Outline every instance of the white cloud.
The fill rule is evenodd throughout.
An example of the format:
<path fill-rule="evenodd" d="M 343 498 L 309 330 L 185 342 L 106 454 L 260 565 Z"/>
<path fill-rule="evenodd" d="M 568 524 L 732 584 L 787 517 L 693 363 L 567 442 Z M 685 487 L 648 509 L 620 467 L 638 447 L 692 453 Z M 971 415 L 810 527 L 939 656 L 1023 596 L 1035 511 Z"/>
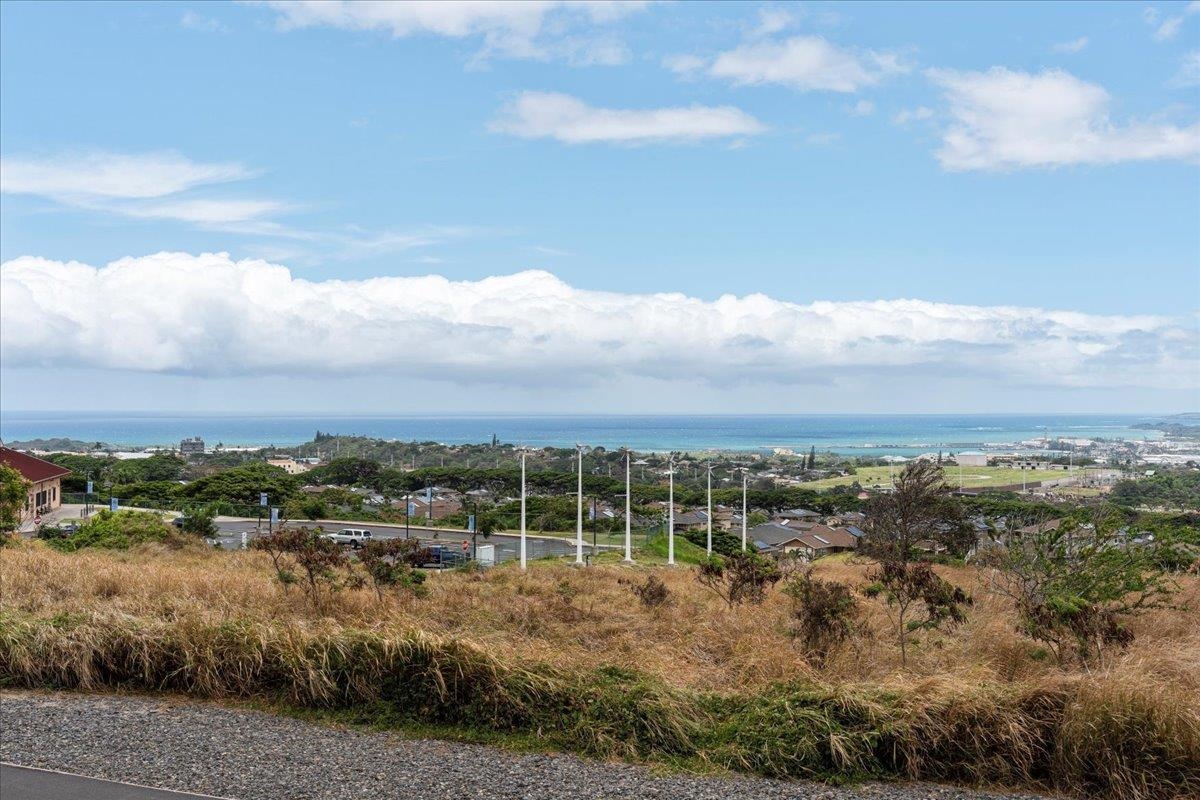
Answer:
<path fill-rule="evenodd" d="M 227 32 L 227 27 L 217 19 L 206 17 L 191 10 L 185 11 L 180 20 L 180 25 L 185 28 L 207 32 Z"/>
<path fill-rule="evenodd" d="M 662 59 L 662 63 L 665 68 L 679 75 L 688 76 L 692 75 L 705 67 L 707 62 L 702 58 L 694 55 L 686 54 L 668 55 Z"/>
<path fill-rule="evenodd" d="M 840 47 L 819 36 L 797 36 L 784 40 L 752 41 L 718 55 L 709 68 L 709 74 L 741 85 L 780 84 L 802 91 L 828 91 L 852 93 L 864 87 L 875 85 L 888 76 L 909 71 L 895 53 L 870 51 L 860 52 Z"/>
<path fill-rule="evenodd" d="M 913 121 L 922 121 L 927 120 L 933 117 L 933 112 L 931 108 L 920 106 L 914 109 L 903 109 L 892 116 L 891 120 L 892 124 L 904 126 Z"/>
<path fill-rule="evenodd" d="M 1185 21 L 1186 17 L 1200 12 L 1200 2 L 1193 0 L 1183 7 L 1182 14 L 1163 18 L 1161 24 L 1157 24 L 1161 16 L 1157 8 L 1147 7 L 1143 12 L 1143 18 L 1146 23 L 1153 26 L 1157 25 L 1153 35 L 1154 40 L 1162 42 L 1171 41 L 1177 37 Z"/>
<path fill-rule="evenodd" d="M 169 219 L 204 225 L 251 222 L 284 209 L 284 204 L 269 200 L 181 198 L 195 188 L 252 178 L 254 174 L 238 163 L 199 163 L 173 152 L 124 154 L 93 151 L 40 158 L 8 157 L 0 160 L 0 192 L 45 197 L 65 206 L 142 219 Z"/>
<path fill-rule="evenodd" d="M 952 123 L 942 132 L 942 145 L 936 156 L 947 170 L 999 170 L 1027 167 L 1045 167 L 1076 164 L 1108 164 L 1126 161 L 1166 159 L 1194 159 L 1200 155 L 1200 122 L 1183 127 L 1156 121 L 1131 120 L 1118 125 L 1108 117 L 1109 95 L 1101 86 L 1088 83 L 1058 69 L 1032 74 L 995 67 L 986 72 L 928 71 L 929 78 L 943 89 Z"/>
<path fill-rule="evenodd" d="M 142 199 L 163 197 L 204 185 L 241 180 L 251 176 L 251 172 L 238 163 L 198 163 L 172 152 L 129 154 L 102 152 L 88 152 L 41 158 L 6 157 L 0 160 L 0 192 L 39 195 L 60 200 L 84 198 Z"/>
<path fill-rule="evenodd" d="M 764 132 L 767 128 L 753 117 L 732 106 L 698 106 L 632 110 L 596 108 L 566 94 L 525 91 L 505 107 L 489 126 L 491 130 L 525 138 L 552 138 L 571 144 L 606 142 L 610 143 L 641 144 L 660 142 L 687 142 L 752 135 Z"/>
<path fill-rule="evenodd" d="M 1065 54 L 1076 54 L 1083 51 L 1089 45 L 1089 37 L 1085 36 L 1081 36 L 1073 40 L 1054 44 L 1051 48 L 1051 52 Z"/>
<path fill-rule="evenodd" d="M 852 115 L 861 117 L 870 116 L 875 111 L 875 103 L 866 99 L 858 101 L 852 106 L 848 108 L 848 112 Z"/>
<path fill-rule="evenodd" d="M 782 8 L 761 8 L 759 12 L 759 22 L 753 33 L 759 36 L 768 36 L 782 31 L 796 24 L 796 16 L 789 10 Z"/>
<path fill-rule="evenodd" d="M 1200 86 L 1200 50 L 1194 50 L 1184 55 L 1181 61 L 1180 68 L 1170 82 L 1172 86 L 1187 88 Z"/>
<path fill-rule="evenodd" d="M 284 29 L 327 27 L 349 30 L 385 32 L 396 38 L 425 34 L 454 38 L 483 37 L 484 45 L 480 57 L 495 55 L 517 58 L 547 59 L 560 57 L 577 64 L 604 64 L 623 63 L 629 56 L 623 45 L 608 41 L 586 42 L 586 36 L 562 37 L 565 31 L 583 26 L 608 23 L 645 7 L 648 3 L 639 1 L 587 0 L 580 2 L 561 2 L 549 0 L 419 0 L 412 2 L 353 2 L 349 0 L 267 0 L 263 4 L 276 12 L 279 25 Z"/>
<path fill-rule="evenodd" d="M 743 382 L 795 385 L 853 375 L 926 374 L 933 380 L 974 374 L 1021 385 L 1111 387 L 1197 387 L 1199 349 L 1195 330 L 1177 320 L 1153 316 L 1097 315 L 1032 308 L 953 305 L 915 300 L 789 303 L 759 294 L 706 301 L 678 293 L 628 294 L 577 289 L 546 272 L 532 271 L 471 281 L 452 281 L 440 276 L 308 281 L 266 261 L 235 261 L 225 254 L 162 253 L 117 261 L 102 267 L 23 256 L 0 265 L 0 354 L 6 367 L 79 367 L 204 376 L 283 375 L 288 376 L 395 375 L 444 381 L 481 381 L 510 386 L 580 386 L 601 376 L 608 382 L 641 378 L 699 381 L 728 388 Z"/>

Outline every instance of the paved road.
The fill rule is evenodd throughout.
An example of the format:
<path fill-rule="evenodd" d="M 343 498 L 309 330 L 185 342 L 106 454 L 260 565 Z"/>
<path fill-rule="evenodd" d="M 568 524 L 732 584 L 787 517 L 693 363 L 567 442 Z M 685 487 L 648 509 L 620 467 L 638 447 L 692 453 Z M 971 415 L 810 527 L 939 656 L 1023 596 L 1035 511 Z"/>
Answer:
<path fill-rule="evenodd" d="M 407 529 L 402 525 L 356 522 L 319 521 L 305 524 L 320 525 L 328 532 L 345 527 L 361 527 L 370 530 L 374 538 L 382 539 L 410 537 L 419 538 L 428 544 L 443 544 L 458 548 L 465 541 L 470 543 L 471 535 L 462 531 L 411 526 Z M 574 540 L 527 536 L 527 554 L 530 559 L 552 556 L 572 556 L 576 553 Z M 256 520 L 218 520 L 219 533 L 218 538 L 223 548 L 235 548 L 240 546 L 242 531 L 246 532 L 251 540 L 257 535 L 258 524 Z M 519 535 L 507 534 L 494 534 L 488 539 L 478 537 L 478 543 L 495 545 L 497 562 L 519 559 Z M 585 556 L 592 553 L 591 542 L 585 539 Z M 260 529 L 265 533 L 269 528 L 265 521 Z M 600 545 L 598 549 L 603 550 L 612 546 Z"/>
<path fill-rule="evenodd" d="M 5 800 L 194 800 L 213 796 L 178 792 L 48 770 L 18 766 L 0 762 L 0 796 Z"/>

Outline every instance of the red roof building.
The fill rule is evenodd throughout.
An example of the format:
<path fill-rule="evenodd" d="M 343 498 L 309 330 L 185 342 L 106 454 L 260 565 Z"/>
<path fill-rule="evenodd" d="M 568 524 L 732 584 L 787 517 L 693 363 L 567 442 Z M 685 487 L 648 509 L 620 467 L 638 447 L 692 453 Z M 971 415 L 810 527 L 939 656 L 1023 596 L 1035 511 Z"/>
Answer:
<path fill-rule="evenodd" d="M 29 519 L 60 507 L 61 503 L 61 478 L 70 474 L 71 470 L 42 459 L 0 445 L 0 461 L 16 470 L 30 483 L 27 499 L 21 513 L 21 524 Z"/>

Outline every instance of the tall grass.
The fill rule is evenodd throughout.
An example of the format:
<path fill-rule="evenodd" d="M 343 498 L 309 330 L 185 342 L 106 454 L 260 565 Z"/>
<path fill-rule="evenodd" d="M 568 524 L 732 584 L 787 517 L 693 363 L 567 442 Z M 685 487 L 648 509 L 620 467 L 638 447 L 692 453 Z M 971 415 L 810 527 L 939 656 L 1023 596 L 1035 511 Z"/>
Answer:
<path fill-rule="evenodd" d="M 976 614 L 995 614 L 919 650 L 912 672 L 898 674 L 884 640 L 867 633 L 838 653 L 831 668 L 818 671 L 806 666 L 786 637 L 786 609 L 777 597 L 760 608 L 726 610 L 684 574 L 660 571 L 674 598 L 667 609 L 642 609 L 615 568 L 581 572 L 550 566 L 529 573 L 498 569 L 486 575 L 437 575 L 429 599 L 378 602 L 369 591 L 340 591 L 326 616 L 316 616 L 298 592 L 282 592 L 257 554 L 215 554 L 148 549 L 124 554 L 60 554 L 30 545 L 0 553 L 0 681 L 6 686 L 167 691 L 205 698 L 249 699 L 322 710 L 349 710 L 388 724 L 422 723 L 541 738 L 550 746 L 602 757 L 681 761 L 774 776 L 849 780 L 871 776 L 1052 788 L 1075 796 L 1135 800 L 1200 796 L 1200 635 L 1186 610 L 1165 610 L 1143 620 L 1134 648 L 1087 673 L 1061 671 L 1011 635 L 1011 611 L 1001 605 L 976 607 Z M 853 577 L 861 567 L 833 561 L 822 568 L 830 576 Z M 718 688 L 705 670 L 738 678 Z"/>

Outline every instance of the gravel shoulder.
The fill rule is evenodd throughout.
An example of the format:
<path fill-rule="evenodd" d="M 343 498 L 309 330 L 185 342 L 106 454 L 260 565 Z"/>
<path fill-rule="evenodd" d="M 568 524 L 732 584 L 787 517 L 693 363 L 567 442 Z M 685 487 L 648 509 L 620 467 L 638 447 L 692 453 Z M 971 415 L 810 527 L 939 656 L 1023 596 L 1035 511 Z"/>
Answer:
<path fill-rule="evenodd" d="M 243 800 L 375 798 L 414 800 L 454 800 L 479 797 L 548 800 L 571 798 L 667 798 L 682 800 L 757 799 L 861 800 L 1044 800 L 1045 796 L 981 791 L 923 784 L 868 784 L 842 788 L 807 782 L 776 781 L 751 777 L 719 777 L 657 774 L 642 766 L 587 760 L 568 755 L 516 754 L 496 747 L 419 739 L 319 724 L 255 711 L 170 698 L 60 693 L 0 692 L 0 761 Z"/>

